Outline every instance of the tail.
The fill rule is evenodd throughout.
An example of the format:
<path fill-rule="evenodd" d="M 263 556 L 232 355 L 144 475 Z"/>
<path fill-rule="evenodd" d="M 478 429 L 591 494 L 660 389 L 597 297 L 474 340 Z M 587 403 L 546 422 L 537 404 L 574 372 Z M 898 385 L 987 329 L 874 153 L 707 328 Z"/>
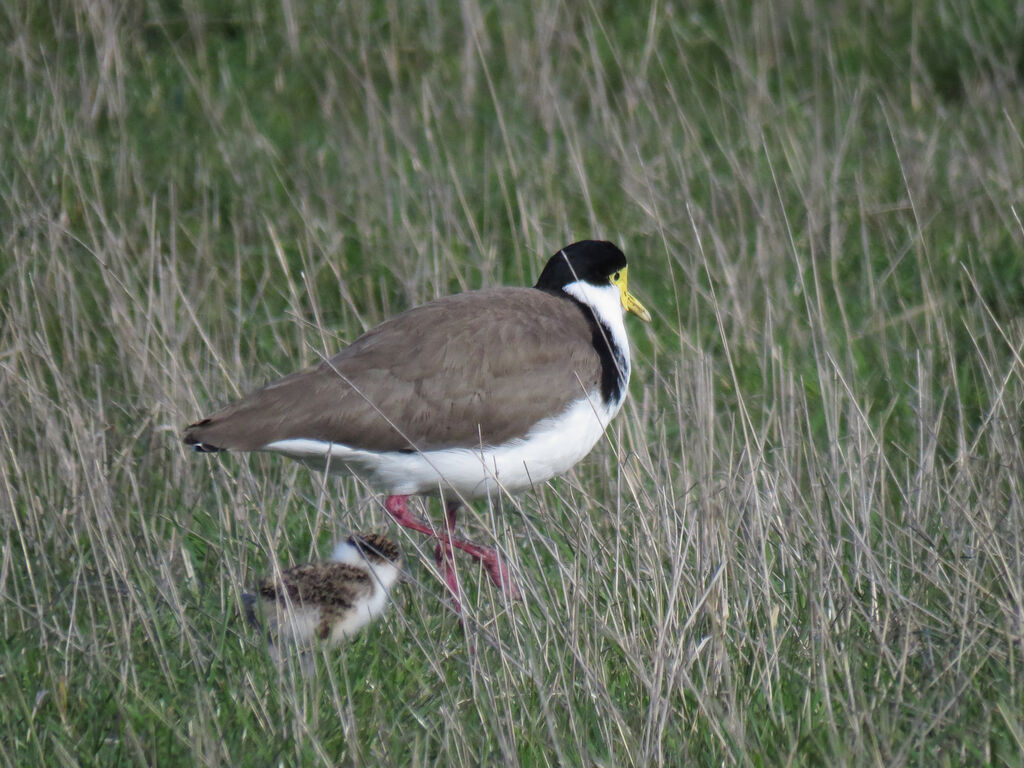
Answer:
<path fill-rule="evenodd" d="M 225 451 L 257 451 L 272 442 L 302 434 L 304 425 L 322 415 L 322 400 L 310 396 L 306 383 L 316 369 L 293 374 L 254 391 L 187 427 L 183 435 L 183 442 L 195 451 L 206 453 Z M 315 382 L 311 389 L 315 394 L 318 388 Z"/>
<path fill-rule="evenodd" d="M 203 441 L 202 436 L 205 427 L 211 424 L 211 419 L 204 419 L 200 421 L 190 425 L 186 429 L 183 436 L 183 442 L 187 445 L 191 447 L 193 451 L 203 453 L 211 453 L 224 451 L 228 449 L 216 445 L 212 443 Z"/>
<path fill-rule="evenodd" d="M 242 596 L 242 603 L 247 623 L 253 628 L 258 630 L 262 630 L 262 623 L 260 620 L 258 608 L 259 598 L 255 595 L 246 591 Z"/>

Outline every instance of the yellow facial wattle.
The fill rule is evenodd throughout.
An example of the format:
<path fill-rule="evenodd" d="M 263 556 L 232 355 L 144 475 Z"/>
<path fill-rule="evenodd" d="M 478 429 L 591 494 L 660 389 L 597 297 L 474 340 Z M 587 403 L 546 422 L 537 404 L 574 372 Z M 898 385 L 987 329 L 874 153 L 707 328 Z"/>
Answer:
<path fill-rule="evenodd" d="M 621 302 L 625 310 L 636 315 L 646 322 L 650 322 L 652 318 L 649 312 L 640 301 L 630 294 L 627 288 L 627 268 L 625 267 L 611 275 L 610 282 L 619 288 Z"/>

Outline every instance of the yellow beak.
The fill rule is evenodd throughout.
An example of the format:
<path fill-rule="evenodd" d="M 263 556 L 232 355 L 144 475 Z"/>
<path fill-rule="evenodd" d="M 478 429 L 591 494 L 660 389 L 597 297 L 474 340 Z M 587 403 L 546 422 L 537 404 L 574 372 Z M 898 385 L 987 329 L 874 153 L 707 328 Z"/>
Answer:
<path fill-rule="evenodd" d="M 620 292 L 621 303 L 626 311 L 636 315 L 646 322 L 650 322 L 652 318 L 649 312 L 627 289 L 627 268 L 625 267 L 611 276 L 611 280 L 612 284 L 619 288 Z"/>

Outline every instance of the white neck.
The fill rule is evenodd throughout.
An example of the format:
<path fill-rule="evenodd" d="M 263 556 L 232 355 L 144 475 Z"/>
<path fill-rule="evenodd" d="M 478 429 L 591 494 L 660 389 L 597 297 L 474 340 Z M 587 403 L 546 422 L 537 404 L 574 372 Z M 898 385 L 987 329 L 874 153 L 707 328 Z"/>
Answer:
<path fill-rule="evenodd" d="M 619 288 L 613 285 L 597 286 L 581 280 L 564 286 L 564 291 L 591 309 L 601 325 L 603 331 L 610 334 L 610 340 L 614 351 L 620 352 L 625 384 L 628 384 L 630 372 L 630 351 L 624 323 L 624 312 Z M 623 386 L 622 397 L 625 398 L 626 386 Z"/>
<path fill-rule="evenodd" d="M 384 588 L 388 590 L 398 578 L 399 572 L 397 565 L 389 561 L 375 558 L 371 560 L 364 555 L 357 547 L 347 541 L 341 541 L 336 546 L 331 558 L 333 562 L 342 563 L 360 568 L 374 574 Z"/>
<path fill-rule="evenodd" d="M 365 560 L 362 554 L 356 546 L 347 541 L 339 541 L 332 554 L 331 559 L 334 562 L 342 563 L 358 567 L 365 567 Z"/>

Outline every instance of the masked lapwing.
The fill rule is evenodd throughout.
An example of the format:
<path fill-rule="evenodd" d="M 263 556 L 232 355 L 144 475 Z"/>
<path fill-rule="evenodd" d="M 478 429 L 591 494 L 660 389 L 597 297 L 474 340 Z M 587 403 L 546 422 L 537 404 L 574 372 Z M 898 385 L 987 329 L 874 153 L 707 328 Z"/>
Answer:
<path fill-rule="evenodd" d="M 533 288 L 509 287 L 460 293 L 410 309 L 377 326 L 321 364 L 270 383 L 187 428 L 183 441 L 198 451 L 263 451 L 279 453 L 320 469 L 352 472 L 386 495 L 385 508 L 400 525 L 438 538 L 437 561 L 457 601 L 458 589 L 450 553 L 454 546 L 482 562 L 494 582 L 513 596 L 516 590 L 497 551 L 451 536 L 460 502 L 500 491 L 523 491 L 568 470 L 589 453 L 625 400 L 630 373 L 630 353 L 623 315 L 628 311 L 649 322 L 650 314 L 627 289 L 627 261 L 621 250 L 610 242 L 587 240 L 568 245 L 550 258 Z M 446 524 L 440 531 L 413 515 L 406 504 L 409 494 L 441 494 L 446 498 Z"/>
<path fill-rule="evenodd" d="M 307 647 L 318 639 L 334 645 L 351 637 L 382 614 L 388 603 L 390 591 L 400 576 L 400 551 L 395 543 L 378 534 L 357 534 L 338 544 L 328 562 L 297 565 L 259 583 L 256 593 L 245 596 L 248 619 L 254 626 L 265 626 L 269 643 L 276 656 L 287 645 Z"/>

